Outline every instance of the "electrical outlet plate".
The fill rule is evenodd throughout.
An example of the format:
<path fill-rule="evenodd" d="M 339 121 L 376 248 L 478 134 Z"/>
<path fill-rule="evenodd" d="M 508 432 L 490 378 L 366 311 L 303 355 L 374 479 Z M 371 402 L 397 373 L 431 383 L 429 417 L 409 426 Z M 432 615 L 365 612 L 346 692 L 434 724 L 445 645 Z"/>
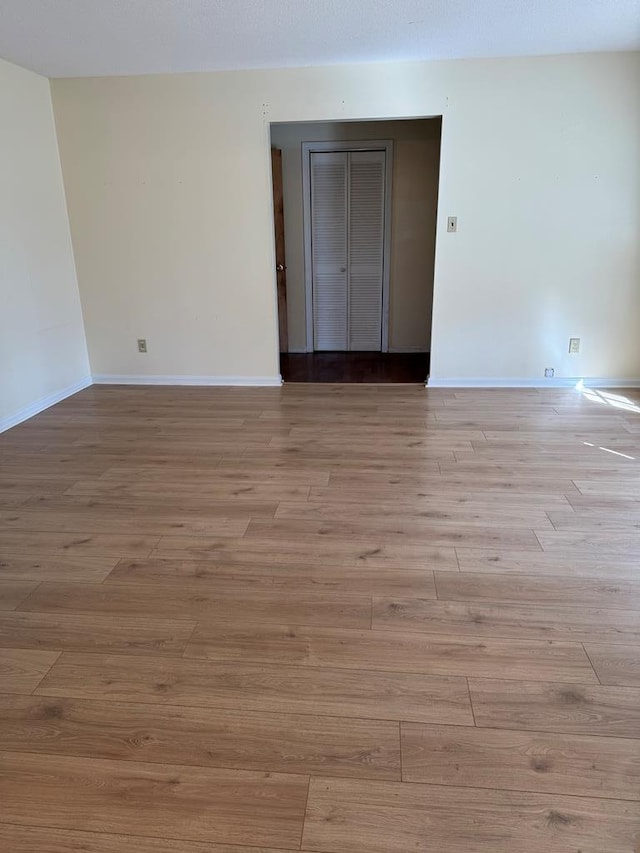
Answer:
<path fill-rule="evenodd" d="M 457 232 L 457 216 L 449 216 L 447 220 L 447 231 L 451 233 Z"/>
<path fill-rule="evenodd" d="M 138 339 L 137 343 L 138 345 L 138 351 L 141 353 L 146 353 L 147 351 L 147 346 L 146 339 Z"/>
<path fill-rule="evenodd" d="M 555 372 L 553 368 L 546 368 L 544 374 L 546 379 L 547 378 L 553 378 Z"/>
<path fill-rule="evenodd" d="M 579 353 L 580 349 L 580 338 L 574 337 L 569 339 L 569 350 L 568 350 L 570 354 L 574 354 Z"/>

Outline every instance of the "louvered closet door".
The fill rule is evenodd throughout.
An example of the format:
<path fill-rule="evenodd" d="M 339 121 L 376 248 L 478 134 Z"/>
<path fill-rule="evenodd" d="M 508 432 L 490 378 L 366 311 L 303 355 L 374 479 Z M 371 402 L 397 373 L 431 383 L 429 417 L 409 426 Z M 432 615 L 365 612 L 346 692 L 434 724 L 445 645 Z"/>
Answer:
<path fill-rule="evenodd" d="M 350 350 L 381 351 L 384 242 L 385 174 L 385 151 L 362 151 L 349 153 L 348 285 L 348 334 Z"/>
<path fill-rule="evenodd" d="M 314 350 L 346 350 L 348 346 L 347 246 L 347 183 L 348 154 L 343 152 L 320 153 L 311 153 L 310 169 L 311 174 L 312 274 L 314 334 Z"/>
<path fill-rule="evenodd" d="M 380 351 L 382 334 L 382 302 L 384 253 L 385 151 L 355 151 L 351 152 L 312 153 L 310 161 L 311 183 L 311 223 L 314 350 L 343 350 Z"/>

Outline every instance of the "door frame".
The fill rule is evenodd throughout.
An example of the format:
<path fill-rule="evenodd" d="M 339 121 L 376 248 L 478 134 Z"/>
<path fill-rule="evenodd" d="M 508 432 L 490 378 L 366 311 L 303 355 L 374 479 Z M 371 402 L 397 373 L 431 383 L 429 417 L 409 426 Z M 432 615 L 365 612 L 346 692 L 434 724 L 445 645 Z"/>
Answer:
<path fill-rule="evenodd" d="M 350 152 L 380 150 L 385 151 L 385 182 L 382 301 L 381 340 L 381 352 L 388 352 L 389 346 L 390 263 L 391 259 L 392 186 L 393 182 L 393 140 L 366 140 L 364 141 L 302 142 L 303 225 L 304 235 L 305 315 L 306 321 L 306 352 L 314 352 L 313 315 L 312 263 L 311 216 L 311 185 L 310 162 L 311 154 L 318 152 Z"/>

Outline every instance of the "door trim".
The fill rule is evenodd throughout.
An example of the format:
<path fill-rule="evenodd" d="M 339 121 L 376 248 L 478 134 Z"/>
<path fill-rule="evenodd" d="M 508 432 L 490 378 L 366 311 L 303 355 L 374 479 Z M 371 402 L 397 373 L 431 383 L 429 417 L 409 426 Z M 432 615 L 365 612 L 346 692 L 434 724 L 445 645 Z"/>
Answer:
<path fill-rule="evenodd" d="M 311 193 L 310 160 L 311 154 L 317 152 L 350 152 L 368 150 L 385 150 L 385 189 L 383 257 L 382 307 L 381 352 L 387 352 L 389 348 L 389 306 L 391 246 L 392 199 L 393 157 L 393 140 L 368 140 L 362 141 L 302 142 L 303 221 L 304 239 L 305 316 L 306 320 L 306 352 L 314 352 L 311 235 Z"/>

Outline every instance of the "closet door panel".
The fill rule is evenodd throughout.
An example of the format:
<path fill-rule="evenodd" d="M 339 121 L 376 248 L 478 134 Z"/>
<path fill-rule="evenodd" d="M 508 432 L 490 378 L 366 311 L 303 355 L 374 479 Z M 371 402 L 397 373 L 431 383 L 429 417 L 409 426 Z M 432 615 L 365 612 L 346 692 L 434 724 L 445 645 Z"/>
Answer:
<path fill-rule="evenodd" d="M 311 177 L 311 219 L 314 344 L 314 350 L 348 350 L 348 324 L 347 253 L 348 156 L 345 152 L 327 153 L 312 153 L 310 165 Z"/>
<path fill-rule="evenodd" d="M 381 345 L 385 210 L 385 151 L 363 151 L 350 153 L 349 174 L 348 275 L 348 334 L 350 350 L 380 351 Z"/>

